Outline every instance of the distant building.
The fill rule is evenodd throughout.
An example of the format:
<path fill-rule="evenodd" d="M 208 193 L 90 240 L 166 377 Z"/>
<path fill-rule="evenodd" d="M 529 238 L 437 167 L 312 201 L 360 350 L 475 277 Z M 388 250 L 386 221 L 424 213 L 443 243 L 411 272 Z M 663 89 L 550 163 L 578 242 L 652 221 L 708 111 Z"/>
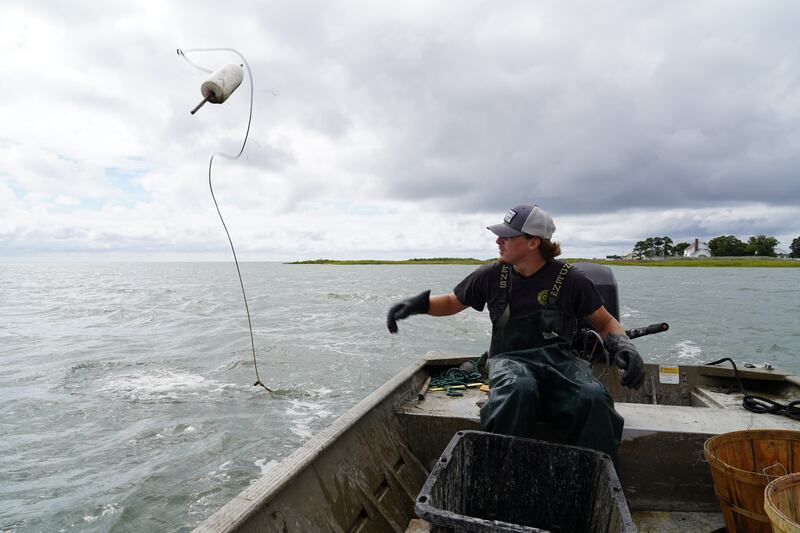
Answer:
<path fill-rule="evenodd" d="M 781 248 L 776 247 L 774 250 L 776 257 L 781 258 L 789 258 L 791 257 L 791 253 Z"/>
<path fill-rule="evenodd" d="M 711 257 L 711 253 L 707 242 L 703 242 L 696 238 L 683 252 L 684 257 L 695 258 L 706 258 Z"/>

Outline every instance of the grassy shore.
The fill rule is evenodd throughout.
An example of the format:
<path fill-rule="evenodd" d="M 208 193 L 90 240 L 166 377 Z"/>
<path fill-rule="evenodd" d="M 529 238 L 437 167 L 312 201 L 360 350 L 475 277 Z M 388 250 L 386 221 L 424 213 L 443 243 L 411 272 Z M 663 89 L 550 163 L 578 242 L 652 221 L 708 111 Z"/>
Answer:
<path fill-rule="evenodd" d="M 591 259 L 565 259 L 566 262 L 574 262 L 585 261 L 600 264 L 623 266 L 656 267 L 737 267 L 741 268 L 764 267 L 791 268 L 800 266 L 800 261 L 795 260 L 765 257 L 713 257 L 711 258 L 677 258 L 642 260 L 612 260 L 614 261 Z"/>
<path fill-rule="evenodd" d="M 721 257 L 717 258 L 692 259 L 688 258 L 670 258 L 666 260 L 635 260 L 631 261 L 623 260 L 605 260 L 578 258 L 561 259 L 567 262 L 589 262 L 599 264 L 622 266 L 655 267 L 775 267 L 782 268 L 800 267 L 800 261 L 796 260 L 762 257 Z M 320 259 L 292 262 L 287 264 L 346 265 L 419 265 L 442 264 L 477 265 L 490 263 L 496 260 L 495 258 L 483 260 L 472 258 L 443 258 L 417 258 L 405 260 L 342 260 Z"/>
<path fill-rule="evenodd" d="M 495 261 L 495 259 L 482 260 L 471 258 L 453 258 L 444 257 L 440 258 L 418 258 L 403 260 L 340 260 L 320 259 L 291 262 L 287 264 L 312 264 L 335 265 L 389 265 L 452 264 L 477 265 L 485 264 Z"/>

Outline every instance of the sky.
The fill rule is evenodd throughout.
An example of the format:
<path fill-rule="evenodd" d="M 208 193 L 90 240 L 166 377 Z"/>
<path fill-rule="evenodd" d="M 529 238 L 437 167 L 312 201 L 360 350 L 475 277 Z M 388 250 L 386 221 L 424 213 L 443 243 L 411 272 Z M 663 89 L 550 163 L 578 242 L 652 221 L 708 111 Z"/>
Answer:
<path fill-rule="evenodd" d="M 675 243 L 724 235 L 773 235 L 785 251 L 800 232 L 800 43 L 797 37 L 800 3 L 793 1 L 451 1 L 378 1 L 58 2 L 4 0 L 0 25 L 0 260 L 227 260 L 231 252 L 208 189 L 208 163 L 213 152 L 237 154 L 246 133 L 252 79 L 254 100 L 251 131 L 241 159 L 215 158 L 211 182 L 241 260 L 283 260 L 326 258 L 494 257 L 497 245 L 485 226 L 500 222 L 511 206 L 534 202 L 552 215 L 565 257 L 598 257 L 629 252 L 635 242 L 650 236 L 670 236 Z M 177 49 L 236 48 L 246 59 L 252 73 L 226 102 L 188 113 L 201 99 L 200 86 L 207 76 L 175 53 Z M 232 52 L 186 52 L 191 61 L 210 70 L 241 60 Z"/>

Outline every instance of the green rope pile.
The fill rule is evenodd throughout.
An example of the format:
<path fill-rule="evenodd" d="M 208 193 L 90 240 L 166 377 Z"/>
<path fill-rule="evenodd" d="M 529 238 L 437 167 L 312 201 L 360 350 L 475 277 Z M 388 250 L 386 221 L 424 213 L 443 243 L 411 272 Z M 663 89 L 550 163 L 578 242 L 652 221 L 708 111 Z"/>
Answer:
<path fill-rule="evenodd" d="M 466 387 L 469 383 L 483 382 L 483 377 L 477 369 L 480 358 L 474 361 L 473 371 L 468 371 L 455 367 L 449 369 L 441 373 L 437 376 L 431 379 L 430 387 L 445 387 L 447 395 L 456 397 L 463 396 L 462 390 L 452 388 L 457 385 Z"/>

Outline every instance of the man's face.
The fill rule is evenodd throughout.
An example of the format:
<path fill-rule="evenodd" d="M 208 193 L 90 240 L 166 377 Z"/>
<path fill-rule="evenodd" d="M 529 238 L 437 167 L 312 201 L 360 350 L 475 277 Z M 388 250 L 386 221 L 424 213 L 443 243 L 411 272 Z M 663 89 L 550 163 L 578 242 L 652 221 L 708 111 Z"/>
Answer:
<path fill-rule="evenodd" d="M 523 235 L 513 237 L 497 237 L 496 242 L 499 248 L 499 258 L 501 262 L 509 264 L 518 263 L 523 259 L 537 247 L 539 242 L 538 238 L 528 239 Z"/>

